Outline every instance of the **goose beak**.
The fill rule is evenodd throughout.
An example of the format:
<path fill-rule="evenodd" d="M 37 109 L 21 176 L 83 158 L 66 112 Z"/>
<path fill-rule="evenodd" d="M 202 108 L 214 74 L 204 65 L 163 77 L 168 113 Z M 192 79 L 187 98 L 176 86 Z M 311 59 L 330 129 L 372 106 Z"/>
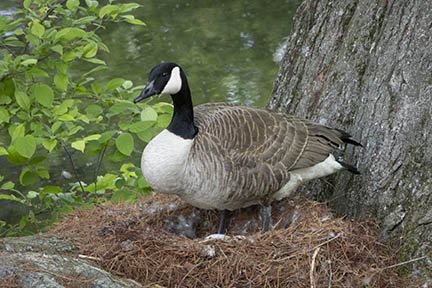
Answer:
<path fill-rule="evenodd" d="M 145 87 L 141 94 L 135 98 L 134 98 L 133 102 L 136 103 L 152 96 L 155 95 L 159 94 L 160 92 L 155 89 L 154 86 L 154 81 L 150 81 Z"/>

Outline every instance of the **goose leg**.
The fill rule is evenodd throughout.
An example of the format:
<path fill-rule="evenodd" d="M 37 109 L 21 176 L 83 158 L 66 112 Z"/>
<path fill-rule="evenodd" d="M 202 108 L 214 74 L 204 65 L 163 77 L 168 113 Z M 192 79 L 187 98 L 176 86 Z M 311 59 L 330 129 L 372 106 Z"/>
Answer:
<path fill-rule="evenodd" d="M 227 227 L 229 219 L 230 218 L 228 214 L 229 214 L 229 211 L 226 209 L 222 210 L 220 210 L 220 220 L 218 230 L 218 234 L 225 234 L 225 231 Z"/>
<path fill-rule="evenodd" d="M 262 234 L 266 233 L 269 229 L 271 225 L 271 205 L 265 206 L 263 205 L 261 208 L 262 226 L 261 234 L 262 232 Z"/>

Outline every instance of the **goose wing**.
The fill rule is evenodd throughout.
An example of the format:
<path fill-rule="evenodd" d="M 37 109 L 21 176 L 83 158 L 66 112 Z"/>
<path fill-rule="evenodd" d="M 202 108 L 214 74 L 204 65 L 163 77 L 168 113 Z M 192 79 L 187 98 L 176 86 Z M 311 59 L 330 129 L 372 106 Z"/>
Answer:
<path fill-rule="evenodd" d="M 341 131 L 323 126 L 306 120 L 260 109 L 222 104 L 206 104 L 195 107 L 195 123 L 199 130 L 190 152 L 190 180 L 185 187 L 204 194 L 199 199 L 212 199 L 212 205 L 219 209 L 234 209 L 268 201 L 290 181 L 290 171 L 298 169 L 311 167 L 323 161 L 344 142 L 343 138 L 349 135 Z M 348 138 L 347 142 L 354 141 Z"/>
<path fill-rule="evenodd" d="M 249 166 L 253 163 L 265 163 L 269 169 L 276 171 L 280 169 L 287 171 L 310 167 L 325 160 L 330 154 L 344 143 L 342 131 L 311 122 L 307 120 L 279 113 L 270 112 L 266 110 L 234 105 L 220 104 L 204 104 L 196 107 L 195 112 L 196 125 L 199 129 L 198 137 L 213 142 L 215 153 L 221 154 L 239 165 Z"/>

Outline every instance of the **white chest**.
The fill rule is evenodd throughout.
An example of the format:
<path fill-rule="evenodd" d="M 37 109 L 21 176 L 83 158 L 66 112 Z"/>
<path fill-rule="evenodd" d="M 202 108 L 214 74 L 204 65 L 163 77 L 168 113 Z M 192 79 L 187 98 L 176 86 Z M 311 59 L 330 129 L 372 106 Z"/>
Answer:
<path fill-rule="evenodd" d="M 152 140 L 146 147 L 142 155 L 141 164 L 141 168 L 144 176 L 148 183 L 155 191 L 165 193 L 181 193 L 182 183 L 186 161 L 187 161 L 190 149 L 193 143 L 193 139 L 184 139 L 181 137 L 176 135 L 165 129 Z"/>

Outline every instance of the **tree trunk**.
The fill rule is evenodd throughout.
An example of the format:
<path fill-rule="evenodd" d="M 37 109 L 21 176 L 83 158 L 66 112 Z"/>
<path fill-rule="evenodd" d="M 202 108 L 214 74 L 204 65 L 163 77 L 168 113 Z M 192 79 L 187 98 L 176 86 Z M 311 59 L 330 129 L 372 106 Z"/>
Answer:
<path fill-rule="evenodd" d="M 323 124 L 340 128 L 349 132 L 364 145 L 363 149 L 347 148 L 345 159 L 357 165 L 362 175 L 356 176 L 343 172 L 326 181 L 317 181 L 303 188 L 300 192 L 308 193 L 326 200 L 336 211 L 353 216 L 373 215 L 381 225 L 383 234 L 393 241 L 397 241 L 403 246 L 399 252 L 402 260 L 425 256 L 429 257 L 404 266 L 432 278 L 432 136 L 432 0 L 383 0 L 379 1 L 357 0 L 353 1 L 305 0 L 297 12 L 293 34 L 288 41 L 288 47 L 275 83 L 269 109 L 281 111 L 315 120 Z"/>

